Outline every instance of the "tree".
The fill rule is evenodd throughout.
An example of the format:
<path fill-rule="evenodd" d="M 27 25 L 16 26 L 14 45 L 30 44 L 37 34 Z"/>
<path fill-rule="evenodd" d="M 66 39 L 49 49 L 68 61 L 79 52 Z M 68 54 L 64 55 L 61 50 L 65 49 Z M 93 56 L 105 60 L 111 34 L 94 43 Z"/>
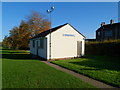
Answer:
<path fill-rule="evenodd" d="M 25 21 L 21 21 L 21 23 L 19 27 L 19 35 L 18 36 L 20 44 L 19 48 L 22 49 L 28 49 L 29 47 L 29 41 L 31 32 L 27 31 L 29 30 L 29 26 L 28 25 Z"/>
<path fill-rule="evenodd" d="M 9 48 L 16 49 L 28 49 L 29 47 L 29 39 L 35 35 L 44 31 L 50 29 L 50 23 L 45 17 L 45 16 L 37 12 L 33 12 L 30 16 L 27 17 L 27 21 L 23 21 L 23 19 L 18 27 L 15 27 L 9 31 L 9 33 L 10 31 L 9 36 L 5 36 L 4 40 L 3 41 L 3 45 Z"/>
<path fill-rule="evenodd" d="M 12 47 L 11 38 L 6 35 L 3 40 L 2 42 L 2 46 L 6 48 L 10 48 L 9 49 Z"/>
<path fill-rule="evenodd" d="M 28 19 L 27 22 L 29 26 L 29 30 L 31 33 L 32 37 L 37 34 L 49 29 L 50 29 L 50 21 L 49 23 L 48 19 L 45 18 L 45 16 L 37 12 L 33 12 L 32 15 L 28 16 L 27 19 Z"/>
<path fill-rule="evenodd" d="M 10 41 L 12 45 L 12 48 L 17 49 L 25 49 L 29 48 L 29 45 L 30 33 L 28 30 L 29 29 L 28 24 L 24 21 L 22 19 L 20 26 L 18 27 L 14 27 L 11 31 L 10 29 L 10 34 L 9 38 L 11 38 Z"/>
<path fill-rule="evenodd" d="M 9 41 L 11 44 L 11 48 L 16 49 L 20 48 L 19 47 L 19 43 L 20 44 L 18 36 L 19 34 L 19 28 L 17 27 L 13 27 L 15 28 L 11 29 L 9 34 L 11 35 L 7 38 L 11 39 Z"/>
<path fill-rule="evenodd" d="M 6 35 L 3 40 L 2 42 L 2 46 L 5 47 L 7 47 L 7 37 L 8 39 L 7 35 Z"/>

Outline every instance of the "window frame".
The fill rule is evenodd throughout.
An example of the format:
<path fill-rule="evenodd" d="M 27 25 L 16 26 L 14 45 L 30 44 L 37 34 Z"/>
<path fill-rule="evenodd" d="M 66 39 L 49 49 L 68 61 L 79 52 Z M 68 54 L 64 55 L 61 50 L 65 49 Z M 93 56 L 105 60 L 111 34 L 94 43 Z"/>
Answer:
<path fill-rule="evenodd" d="M 99 32 L 101 31 L 98 31 L 98 35 L 99 37 L 101 33 Z"/>
<path fill-rule="evenodd" d="M 44 39 L 40 39 L 40 48 L 43 49 L 44 49 Z"/>
<path fill-rule="evenodd" d="M 106 31 L 105 33 L 105 37 L 112 37 L 113 33 L 111 30 L 110 31 Z"/>
<path fill-rule="evenodd" d="M 32 40 L 32 47 L 35 48 L 35 40 Z"/>

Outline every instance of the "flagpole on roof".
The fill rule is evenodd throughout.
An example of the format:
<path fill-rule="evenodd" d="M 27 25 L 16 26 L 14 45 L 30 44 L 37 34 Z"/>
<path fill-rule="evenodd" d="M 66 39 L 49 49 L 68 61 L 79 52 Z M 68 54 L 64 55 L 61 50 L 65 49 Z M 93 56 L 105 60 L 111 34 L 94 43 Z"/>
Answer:
<path fill-rule="evenodd" d="M 54 9 L 54 7 L 51 7 L 51 10 L 47 10 L 47 13 L 50 14 L 50 29 L 49 42 L 49 60 L 51 60 L 51 31 L 52 23 L 51 14 Z"/>

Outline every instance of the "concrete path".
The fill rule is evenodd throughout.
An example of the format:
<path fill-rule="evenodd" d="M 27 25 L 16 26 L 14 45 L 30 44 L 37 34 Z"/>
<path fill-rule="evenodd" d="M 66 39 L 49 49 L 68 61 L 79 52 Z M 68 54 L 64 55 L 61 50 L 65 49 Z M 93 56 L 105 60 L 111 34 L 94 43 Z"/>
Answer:
<path fill-rule="evenodd" d="M 93 79 L 83 75 L 76 73 L 75 72 L 64 68 L 59 66 L 46 61 L 41 61 L 48 65 L 62 71 L 72 75 L 78 78 L 79 78 L 85 82 L 90 84 L 98 88 L 114 88 L 116 87 L 111 86 L 99 81 Z M 118 88 L 116 88 L 116 89 L 117 89 Z"/>

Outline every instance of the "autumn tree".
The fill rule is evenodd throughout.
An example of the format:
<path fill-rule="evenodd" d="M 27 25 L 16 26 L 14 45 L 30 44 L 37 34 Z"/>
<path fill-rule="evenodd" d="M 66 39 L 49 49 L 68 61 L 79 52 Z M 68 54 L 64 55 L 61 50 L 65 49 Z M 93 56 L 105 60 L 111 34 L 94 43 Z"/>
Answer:
<path fill-rule="evenodd" d="M 28 24 L 24 21 L 22 21 L 19 27 L 19 32 L 18 36 L 20 44 L 19 48 L 21 49 L 25 49 L 29 48 L 29 41 L 31 32 L 27 31 L 29 30 L 29 28 Z"/>
<path fill-rule="evenodd" d="M 8 35 L 4 36 L 4 38 L 2 42 L 2 46 L 7 47 L 7 36 Z"/>
<path fill-rule="evenodd" d="M 24 21 L 22 19 L 20 26 L 19 27 L 15 27 L 11 30 L 10 31 L 10 36 L 9 36 L 11 39 L 11 41 L 10 41 L 12 45 L 11 46 L 12 48 L 17 49 L 24 49 L 29 48 L 29 45 L 30 33 L 28 30 L 29 29 L 28 24 Z"/>
<path fill-rule="evenodd" d="M 19 47 L 19 43 L 20 44 L 18 36 L 19 34 L 19 28 L 17 27 L 13 27 L 15 28 L 11 29 L 9 34 L 11 35 L 7 38 L 10 38 L 10 41 L 9 41 L 11 44 L 11 48 L 16 49 L 20 48 Z"/>
<path fill-rule="evenodd" d="M 37 12 L 33 12 L 30 16 L 28 16 L 26 21 L 23 21 L 23 19 L 18 27 L 15 27 L 8 32 L 10 32 L 8 37 L 6 36 L 3 41 L 3 45 L 9 47 L 9 48 L 18 49 L 28 49 L 29 47 L 29 39 L 35 35 L 49 29 L 50 27 L 50 23 L 45 17 L 45 16 Z"/>
<path fill-rule="evenodd" d="M 48 19 L 45 19 L 47 18 L 43 15 L 37 12 L 32 12 L 32 15 L 28 16 L 27 18 L 27 22 L 29 26 L 29 31 L 30 31 L 32 36 L 33 36 L 46 30 L 50 29 L 50 21 L 49 23 Z"/>
<path fill-rule="evenodd" d="M 10 38 L 6 35 L 3 40 L 2 42 L 2 46 L 6 48 L 11 48 Z"/>

